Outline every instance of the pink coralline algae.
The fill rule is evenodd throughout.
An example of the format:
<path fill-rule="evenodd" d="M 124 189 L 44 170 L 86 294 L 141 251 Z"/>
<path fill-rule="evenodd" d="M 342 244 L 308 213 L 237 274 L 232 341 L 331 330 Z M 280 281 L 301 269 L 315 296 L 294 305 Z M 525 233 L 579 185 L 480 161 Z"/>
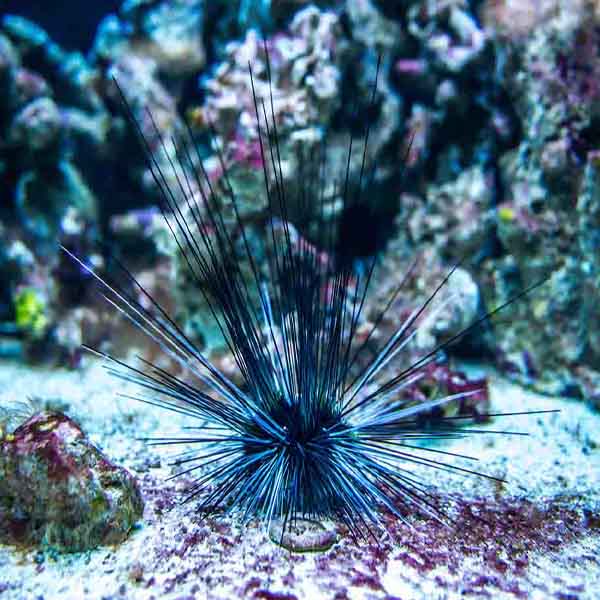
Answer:
<path fill-rule="evenodd" d="M 470 393 L 470 395 L 455 402 L 449 403 L 434 410 L 443 412 L 443 416 L 470 416 L 478 420 L 486 420 L 486 415 L 490 407 L 488 384 L 486 378 L 477 378 L 469 379 L 466 374 L 460 371 L 451 369 L 447 364 L 431 364 L 424 368 L 424 376 L 405 390 L 403 395 L 408 399 L 420 404 L 434 396 L 442 396 L 463 393 Z M 434 419 L 437 413 L 433 412 L 432 416 Z"/>
<path fill-rule="evenodd" d="M 256 531 L 258 524 L 252 523 L 242 535 L 253 540 L 252 552 L 248 552 L 248 541 L 242 542 L 240 528 L 228 526 L 228 520 L 204 520 L 194 514 L 190 520 L 174 519 L 168 533 L 152 544 L 142 558 L 131 563 L 129 574 L 135 582 L 157 595 L 198 585 L 194 593 L 206 598 L 294 598 L 321 597 L 341 599 L 359 597 L 384 599 L 431 596 L 431 585 L 443 596 L 495 597 L 503 593 L 508 597 L 554 597 L 552 589 L 560 589 L 576 595 L 593 591 L 557 572 L 550 583 L 539 576 L 538 569 L 543 556 L 559 556 L 562 550 L 598 531 L 597 511 L 571 507 L 574 501 L 584 499 L 560 496 L 535 501 L 503 494 L 500 489 L 497 494 L 466 498 L 449 494 L 432 494 L 431 501 L 447 513 L 447 524 L 406 511 L 407 525 L 389 513 L 383 516 L 387 535 L 358 547 L 342 526 L 336 527 L 337 543 L 321 554 L 290 552 L 284 550 L 266 551 L 267 536 Z M 164 507 L 174 506 L 177 491 L 171 488 L 158 489 L 152 475 L 142 479 L 143 492 L 148 498 L 149 526 L 164 515 Z M 582 542 L 578 555 L 582 569 L 597 567 L 598 559 Z M 302 585 L 310 576 L 311 597 Z M 417 595 L 414 585 L 423 592 Z"/>
<path fill-rule="evenodd" d="M 290 26 L 288 34 L 279 34 L 266 41 L 271 63 L 272 90 L 276 125 L 281 128 L 280 133 L 326 122 L 339 103 L 339 74 L 338 64 L 343 56 L 345 47 L 338 17 L 333 13 L 320 11 L 314 7 L 309 7 L 296 14 Z M 267 80 L 267 63 L 262 41 L 252 29 L 242 42 L 229 44 L 226 49 L 227 59 L 220 65 L 211 79 L 206 82 L 207 101 L 197 116 L 218 124 L 226 138 L 237 128 L 247 137 L 255 137 L 256 121 L 248 68 L 251 63 L 255 78 L 255 89 L 258 101 L 270 102 L 270 92 Z"/>
<path fill-rule="evenodd" d="M 0 440 L 0 533 L 2 541 L 27 545 L 42 544 L 67 552 L 82 551 L 101 545 L 117 544 L 125 539 L 136 522 L 142 516 L 143 500 L 136 480 L 124 469 L 113 464 L 90 442 L 77 424 L 62 413 L 41 412 L 31 417 L 11 434 L 4 435 Z"/>

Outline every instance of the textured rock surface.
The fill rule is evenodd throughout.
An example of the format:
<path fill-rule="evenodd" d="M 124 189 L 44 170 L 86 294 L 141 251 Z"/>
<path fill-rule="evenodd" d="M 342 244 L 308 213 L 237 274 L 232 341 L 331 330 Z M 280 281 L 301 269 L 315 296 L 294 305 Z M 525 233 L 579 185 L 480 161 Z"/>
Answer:
<path fill-rule="evenodd" d="M 143 501 L 137 483 L 129 472 L 113 464 L 89 441 L 76 423 L 61 413 L 42 412 L 31 417 L 11 433 L 7 433 L 0 438 L 0 531 L 4 542 L 53 548 L 65 552 L 75 552 L 92 549 L 100 545 L 110 545 L 122 542 L 142 515 Z"/>
<path fill-rule="evenodd" d="M 501 312 L 497 324 L 483 329 L 461 351 L 495 355 L 497 364 L 520 381 L 544 391 L 584 397 L 598 405 L 598 311 L 596 299 L 600 297 L 598 258 L 598 146 L 597 25 L 599 17 L 595 3 L 550 1 L 546 2 L 487 2 L 482 8 L 488 28 L 481 32 L 462 2 L 432 3 L 420 11 L 414 6 L 407 11 L 409 32 L 433 52 L 433 59 L 401 57 L 395 67 L 401 82 L 418 81 L 422 93 L 411 109 L 406 129 L 413 139 L 407 166 L 429 172 L 429 183 L 415 193 L 402 194 L 396 232 L 385 256 L 386 273 L 381 290 L 391 289 L 399 281 L 415 252 L 420 258 L 412 290 L 416 296 L 432 291 L 454 263 L 460 260 L 478 289 L 477 313 L 499 306 L 527 286 L 548 278 L 544 285 Z M 469 133 L 449 130 L 450 120 L 461 123 L 467 110 L 480 133 L 469 142 Z M 486 91 L 467 100 L 463 95 L 475 81 L 465 82 L 467 73 L 484 82 Z M 531 35 L 524 35 L 523 20 L 536 24 Z M 442 328 L 430 338 L 440 343 L 447 333 Z M 449 37 L 439 28 L 443 21 L 456 33 Z M 492 70 L 488 59 L 494 54 L 497 68 Z M 447 142 L 436 139 L 448 130 Z"/>
<path fill-rule="evenodd" d="M 513 290 L 550 274 L 549 282 L 520 304 L 506 311 L 506 322 L 498 342 L 506 360 L 513 365 L 521 378 L 551 392 L 565 391 L 594 399 L 598 395 L 597 370 L 600 360 L 597 344 L 599 322 L 596 298 L 600 297 L 600 276 L 598 243 L 600 192 L 598 188 L 597 129 L 600 122 L 597 55 L 599 15 L 594 3 L 556 1 L 537 8 L 539 22 L 532 35 L 524 39 L 514 36 L 506 47 L 506 85 L 511 91 L 524 133 L 517 150 L 502 156 L 501 175 L 506 193 L 496 212 L 496 231 L 504 255 L 486 268 L 491 286 L 484 292 L 489 300 L 500 302 Z M 519 8 L 508 3 L 506 17 Z"/>
<path fill-rule="evenodd" d="M 97 60 L 109 62 L 118 61 L 127 56 L 138 56 L 152 60 L 168 76 L 179 77 L 199 70 L 205 64 L 205 52 L 202 40 L 205 0 L 177 0 L 173 1 L 153 0 L 128 0 L 122 4 L 119 16 L 111 15 L 100 24 L 93 51 Z"/>

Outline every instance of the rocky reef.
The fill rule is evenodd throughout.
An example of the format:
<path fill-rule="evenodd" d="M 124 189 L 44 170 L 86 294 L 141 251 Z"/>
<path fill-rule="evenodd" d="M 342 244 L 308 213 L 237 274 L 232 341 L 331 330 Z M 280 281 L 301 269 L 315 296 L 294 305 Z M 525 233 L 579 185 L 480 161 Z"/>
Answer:
<path fill-rule="evenodd" d="M 0 265 L 4 285 L 0 299 L 0 318 L 4 332 L 21 339 L 21 345 L 0 343 L 0 354 L 20 352 L 32 359 L 51 352 L 59 346 L 70 351 L 60 355 L 65 361 L 81 342 L 62 339 L 58 331 L 64 313 L 61 297 L 62 282 L 58 272 L 58 243 L 73 244 L 86 254 L 91 241 L 98 232 L 99 218 L 98 202 L 89 185 L 94 173 L 87 159 L 104 147 L 111 122 L 96 88 L 97 73 L 80 54 L 63 51 L 37 26 L 19 17 L 5 16 L 0 27 L 0 114 L 0 171 L 7 200 L 0 209 L 3 244 Z"/>
<path fill-rule="evenodd" d="M 526 326 L 521 307 L 508 313 L 513 322 L 499 344 L 508 360 L 514 358 L 519 370 L 551 392 L 561 389 L 597 400 L 599 355 L 598 342 L 598 305 L 600 274 L 598 256 L 599 208 L 600 196 L 597 186 L 597 157 L 599 117 L 597 106 L 599 95 L 597 80 L 598 11 L 594 2 L 555 3 L 553 13 L 542 14 L 534 35 L 524 39 L 507 31 L 501 39 L 506 40 L 503 74 L 522 127 L 522 136 L 517 148 L 502 156 L 499 173 L 506 193 L 498 207 L 497 235 L 506 253 L 493 272 L 497 297 L 522 282 L 531 282 L 548 275 L 550 281 L 527 301 L 531 322 Z M 522 64 L 519 70 L 512 70 L 510 64 Z"/>
<path fill-rule="evenodd" d="M 598 185 L 599 152 L 596 57 L 598 12 L 594 3 L 485 1 L 475 8 L 462 0 L 394 5 L 380 1 L 207 3 L 202 0 L 130 0 L 102 22 L 88 55 L 61 50 L 40 27 L 17 16 L 5 16 L 0 27 L 0 174 L 9 199 L 0 209 L 0 272 L 6 284 L 0 293 L 0 353 L 77 366 L 81 341 L 126 350 L 132 330 L 106 308 L 90 284 L 89 275 L 58 251 L 58 242 L 110 277 L 114 257 L 121 259 L 176 316 L 186 334 L 216 356 L 225 352 L 219 333 L 158 208 L 159 190 L 148 170 L 119 100 L 121 91 L 166 176 L 175 177 L 169 165 L 176 154 L 170 140 L 184 134 L 188 122 L 200 150 L 190 167 L 202 160 L 223 212 L 230 211 L 229 188 L 237 195 L 241 219 L 259 255 L 267 210 L 250 75 L 250 63 L 258 102 L 270 104 L 269 75 L 272 82 L 273 112 L 280 144 L 283 183 L 294 198 L 300 157 L 326 147 L 328 212 L 333 220 L 341 218 L 339 174 L 344 172 L 349 138 L 354 135 L 357 148 L 370 126 L 367 164 L 374 166 L 363 191 L 370 212 L 354 216 L 361 226 L 346 233 L 348 251 L 357 261 L 374 252 L 380 254 L 377 293 L 367 310 L 372 320 L 416 255 L 417 269 L 389 317 L 391 325 L 431 291 L 456 261 L 463 263 L 450 284 L 456 300 L 415 341 L 415 351 L 431 348 L 534 282 L 547 282 L 502 311 L 496 323 L 485 323 L 449 349 L 449 355 L 485 357 L 521 382 L 551 393 L 567 393 L 597 402 L 600 358 L 598 233 L 600 216 Z M 356 151 L 349 163 L 350 186 L 358 187 L 363 153 Z M 374 102 L 370 102 L 379 55 L 382 59 Z M 191 178 L 191 195 L 203 194 Z M 535 34 L 526 36 L 523 23 L 530 23 Z M 299 233 L 318 245 L 308 229 Z"/>

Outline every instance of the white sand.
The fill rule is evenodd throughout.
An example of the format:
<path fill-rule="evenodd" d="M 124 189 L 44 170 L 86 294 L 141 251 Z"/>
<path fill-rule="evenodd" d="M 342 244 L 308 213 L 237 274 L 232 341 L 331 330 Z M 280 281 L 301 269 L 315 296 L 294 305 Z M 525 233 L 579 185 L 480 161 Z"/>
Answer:
<path fill-rule="evenodd" d="M 509 480 L 503 487 L 475 477 L 460 477 L 429 469 L 418 475 L 464 503 L 487 497 L 491 505 L 502 499 L 527 502 L 543 511 L 558 505 L 580 522 L 574 537 L 556 541 L 556 550 L 549 550 L 541 539 L 527 550 L 528 565 L 514 573 L 508 558 L 509 572 L 490 572 L 491 579 L 471 584 L 476 576 L 485 575 L 489 568 L 482 558 L 491 546 L 501 556 L 508 536 L 498 547 L 483 541 L 466 554 L 423 572 L 413 566 L 410 556 L 422 561 L 422 554 L 397 540 L 373 560 L 374 547 L 363 548 L 347 538 L 326 554 L 292 555 L 271 543 L 258 525 L 241 532 L 229 519 L 219 518 L 207 523 L 193 511 L 193 503 L 159 514 L 156 508 L 181 498 L 182 483 L 163 481 L 171 473 L 164 455 L 134 439 L 179 428 L 182 419 L 130 400 L 114 399 L 114 392 L 123 390 L 123 385 L 108 376 L 97 362 L 78 372 L 38 369 L 7 363 L 0 365 L 0 408 L 34 395 L 51 404 L 57 399 L 66 404 L 66 410 L 113 461 L 128 467 L 142 479 L 146 502 L 145 522 L 119 548 L 101 548 L 85 554 L 59 556 L 49 551 L 26 551 L 0 545 L 0 597 L 4 600 L 38 598 L 222 598 L 245 597 L 269 598 L 266 590 L 299 598 L 334 598 L 337 591 L 351 598 L 459 598 L 470 589 L 471 597 L 516 598 L 507 588 L 514 582 L 527 597 L 600 598 L 600 416 L 582 402 L 538 396 L 491 374 L 492 407 L 497 411 L 560 409 L 560 414 L 498 418 L 480 428 L 526 431 L 531 435 L 510 437 L 486 435 L 444 442 L 438 449 L 478 456 L 477 469 Z M 368 584 L 361 575 L 376 576 L 379 585 Z M 423 540 L 425 546 L 436 547 L 437 538 Z M 561 519 L 559 510 L 551 519 Z"/>

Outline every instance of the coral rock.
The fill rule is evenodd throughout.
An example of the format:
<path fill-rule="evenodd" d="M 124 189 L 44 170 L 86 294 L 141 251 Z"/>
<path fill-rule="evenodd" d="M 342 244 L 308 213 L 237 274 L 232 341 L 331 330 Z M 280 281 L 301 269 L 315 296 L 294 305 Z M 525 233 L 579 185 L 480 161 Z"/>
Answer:
<path fill-rule="evenodd" d="M 101 25 L 95 44 L 95 51 L 98 57 L 108 60 L 118 60 L 128 54 L 150 57 L 160 69 L 172 75 L 188 74 L 203 68 L 205 61 L 205 52 L 202 40 L 202 34 L 204 15 L 204 0 L 175 0 L 170 2 L 151 0 L 129 0 L 123 3 L 119 17 L 112 15 L 106 18 Z"/>
<path fill-rule="evenodd" d="M 10 134 L 10 141 L 15 144 L 21 144 L 34 151 L 42 150 L 56 142 L 61 130 L 61 118 L 57 105 L 49 98 L 38 98 L 30 103 L 15 117 Z"/>
<path fill-rule="evenodd" d="M 90 442 L 77 424 L 62 413 L 43 412 L 34 415 L 12 433 L 4 436 L 0 441 L 0 533 L 6 541 L 28 544 L 42 543 L 69 552 L 90 549 L 102 544 L 115 544 L 123 541 L 142 514 L 143 503 L 137 482 L 126 470 L 113 464 Z"/>

